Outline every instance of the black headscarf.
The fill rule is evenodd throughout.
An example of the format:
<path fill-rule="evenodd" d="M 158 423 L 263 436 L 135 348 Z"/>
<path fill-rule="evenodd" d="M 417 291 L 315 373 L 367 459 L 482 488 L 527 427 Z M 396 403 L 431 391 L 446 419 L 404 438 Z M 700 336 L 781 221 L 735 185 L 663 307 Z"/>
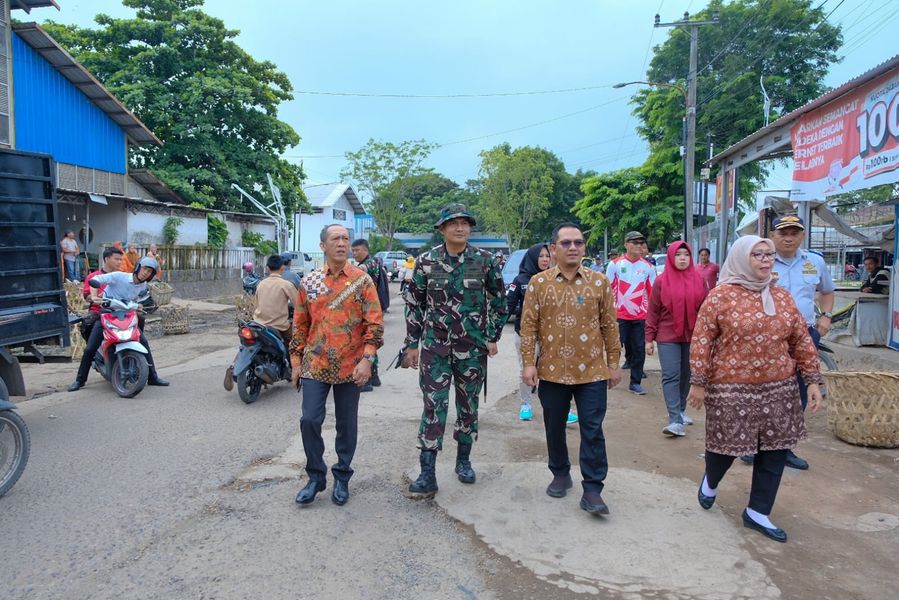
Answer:
<path fill-rule="evenodd" d="M 529 248 L 524 256 L 520 265 L 519 272 L 514 281 L 519 286 L 525 290 L 532 276 L 542 271 L 538 265 L 538 260 L 542 249 L 547 248 L 548 252 L 548 246 L 542 242 Z"/>

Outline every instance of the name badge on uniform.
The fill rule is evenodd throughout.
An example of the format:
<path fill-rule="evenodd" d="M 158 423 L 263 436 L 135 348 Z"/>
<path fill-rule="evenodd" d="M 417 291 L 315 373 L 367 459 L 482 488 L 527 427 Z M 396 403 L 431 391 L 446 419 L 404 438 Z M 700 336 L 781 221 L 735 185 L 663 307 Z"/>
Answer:
<path fill-rule="evenodd" d="M 803 265 L 803 269 L 802 274 L 818 274 L 815 264 L 808 260 L 807 259 Z"/>

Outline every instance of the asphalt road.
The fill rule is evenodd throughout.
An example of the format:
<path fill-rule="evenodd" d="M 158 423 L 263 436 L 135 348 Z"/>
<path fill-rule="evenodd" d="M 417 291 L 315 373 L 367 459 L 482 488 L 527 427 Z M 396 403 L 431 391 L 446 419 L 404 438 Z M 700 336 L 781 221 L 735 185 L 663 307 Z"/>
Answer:
<path fill-rule="evenodd" d="M 330 486 L 309 509 L 297 507 L 293 498 L 304 482 L 298 395 L 282 383 L 249 407 L 221 387 L 222 376 L 235 351 L 236 335 L 231 314 L 205 315 L 207 328 L 195 335 L 154 339 L 151 343 L 171 388 L 148 388 L 135 399 L 122 400 L 95 374 L 79 393 L 56 392 L 71 379 L 72 365 L 29 365 L 25 378 L 40 395 L 19 405 L 32 434 L 32 457 L 21 480 L 0 503 L 0 599 L 144 598 L 574 598 L 589 594 L 604 598 L 893 598 L 899 561 L 899 450 L 871 450 L 840 443 L 828 432 L 824 413 L 809 417 L 810 437 L 800 451 L 813 464 L 810 472 L 786 472 L 773 517 L 792 535 L 786 547 L 743 529 L 739 520 L 748 492 L 751 470 L 734 466 L 713 510 L 704 512 L 695 505 L 695 485 L 702 472 L 702 414 L 684 439 L 670 440 L 659 434 L 665 416 L 656 373 L 650 372 L 648 396 L 635 397 L 622 390 L 611 391 L 605 427 L 611 468 L 604 494 L 613 513 L 608 519 L 593 518 L 577 508 L 577 489 L 560 501 L 542 493 L 549 480 L 539 407 L 532 423 L 517 421 L 517 368 L 511 326 L 501 341 L 499 355 L 490 361 L 489 396 L 481 411 L 481 437 L 472 454 L 479 482 L 466 487 L 452 477 L 452 447 L 438 459 L 440 491 L 434 501 L 412 501 L 403 495 L 408 476 L 417 474 L 416 433 L 421 404 L 416 371 L 383 372 L 384 385 L 361 399 L 360 436 L 349 503 L 341 508 L 330 502 Z M 403 324 L 396 297 L 387 319 L 383 365 L 400 346 Z M 325 422 L 326 462 L 333 462 L 333 415 Z M 572 462 L 576 462 L 577 429 L 568 428 Z"/>

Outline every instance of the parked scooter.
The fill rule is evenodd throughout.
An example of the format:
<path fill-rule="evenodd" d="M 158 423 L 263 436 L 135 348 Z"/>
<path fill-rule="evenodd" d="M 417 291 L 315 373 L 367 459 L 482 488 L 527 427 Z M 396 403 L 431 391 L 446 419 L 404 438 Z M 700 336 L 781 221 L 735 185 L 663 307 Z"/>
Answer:
<path fill-rule="evenodd" d="M 10 402 L 7 388 L 4 382 L 0 378 L 0 496 L 5 495 L 19 479 L 26 466 L 30 452 L 30 434 L 24 421 L 15 411 L 16 405 Z"/>
<path fill-rule="evenodd" d="M 242 401 L 247 404 L 253 403 L 258 399 L 263 387 L 274 384 L 281 380 L 291 381 L 291 368 L 288 349 L 283 339 L 277 330 L 253 321 L 241 323 L 239 330 L 240 349 L 234 363 L 232 377 L 237 383 L 238 392 Z"/>
<path fill-rule="evenodd" d="M 149 372 L 147 357 L 147 348 L 140 342 L 139 311 L 147 313 L 152 312 L 156 307 L 149 298 L 134 302 L 124 301 L 112 298 L 103 298 L 100 318 L 96 326 L 103 327 L 103 342 L 94 357 L 93 368 L 112 384 L 114 390 L 120 397 L 127 398 L 134 397 L 143 390 L 147 383 Z"/>

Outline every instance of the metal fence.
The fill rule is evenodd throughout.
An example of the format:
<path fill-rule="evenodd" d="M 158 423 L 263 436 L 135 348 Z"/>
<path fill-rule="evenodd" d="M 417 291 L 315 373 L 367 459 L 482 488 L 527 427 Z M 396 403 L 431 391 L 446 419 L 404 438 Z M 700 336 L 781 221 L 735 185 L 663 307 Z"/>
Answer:
<path fill-rule="evenodd" d="M 254 264 L 258 273 L 264 268 L 265 257 L 257 254 L 255 249 L 250 247 L 241 247 L 221 249 L 202 246 L 180 245 L 158 245 L 158 252 L 162 260 L 162 269 L 172 271 L 193 270 L 240 269 L 244 263 L 250 262 Z M 149 245 L 129 244 L 128 249 L 134 249 L 141 257 L 146 255 Z"/>

